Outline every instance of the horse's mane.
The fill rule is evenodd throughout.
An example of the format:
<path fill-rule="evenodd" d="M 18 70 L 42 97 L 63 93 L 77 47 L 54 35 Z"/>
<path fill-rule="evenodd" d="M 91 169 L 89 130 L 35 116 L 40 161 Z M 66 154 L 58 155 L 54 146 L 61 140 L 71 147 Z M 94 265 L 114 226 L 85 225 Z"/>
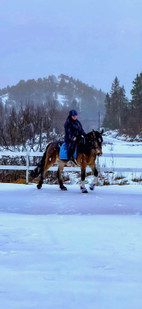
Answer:
<path fill-rule="evenodd" d="M 86 137 L 82 136 L 81 137 L 77 145 L 77 152 L 79 153 L 83 153 L 89 156 L 91 150 L 87 142 L 87 137 L 90 137 L 88 136 L 92 133 L 90 132 L 88 132 L 86 136 Z"/>

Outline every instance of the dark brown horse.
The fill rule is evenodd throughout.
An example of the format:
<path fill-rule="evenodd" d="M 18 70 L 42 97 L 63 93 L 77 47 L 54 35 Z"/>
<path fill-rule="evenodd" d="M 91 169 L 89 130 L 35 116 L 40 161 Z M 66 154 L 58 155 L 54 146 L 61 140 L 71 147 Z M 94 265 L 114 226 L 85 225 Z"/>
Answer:
<path fill-rule="evenodd" d="M 96 168 L 95 159 L 96 161 L 96 156 L 101 156 L 102 154 L 102 146 L 103 140 L 102 138 L 103 130 L 100 132 L 92 130 L 92 131 L 87 134 L 86 137 L 81 138 L 77 145 L 77 156 L 76 161 L 78 166 L 80 166 L 81 170 L 81 183 L 80 188 L 84 194 L 88 192 L 85 186 L 85 176 L 86 168 L 88 165 L 91 169 L 94 176 L 94 180 L 93 181 L 90 185 L 90 190 L 93 190 L 96 182 L 96 177 L 98 176 L 98 172 Z M 48 145 L 44 154 L 41 160 L 36 168 L 31 173 L 31 177 L 32 179 L 37 177 L 41 174 L 40 179 L 38 184 L 37 187 L 39 190 L 42 186 L 44 177 L 47 170 L 57 161 L 58 163 L 58 169 L 57 174 L 59 185 L 62 191 L 63 190 L 67 190 L 63 183 L 62 174 L 64 167 L 67 163 L 68 160 L 59 159 L 59 154 L 60 148 L 63 142 L 53 142 Z"/>

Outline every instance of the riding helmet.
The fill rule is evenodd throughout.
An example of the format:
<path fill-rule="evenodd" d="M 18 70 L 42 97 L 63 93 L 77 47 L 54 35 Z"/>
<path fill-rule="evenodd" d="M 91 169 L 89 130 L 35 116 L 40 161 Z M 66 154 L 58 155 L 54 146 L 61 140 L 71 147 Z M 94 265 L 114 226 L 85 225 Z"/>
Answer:
<path fill-rule="evenodd" d="M 72 109 L 69 113 L 69 116 L 77 116 L 77 111 L 73 109 L 73 111 Z"/>

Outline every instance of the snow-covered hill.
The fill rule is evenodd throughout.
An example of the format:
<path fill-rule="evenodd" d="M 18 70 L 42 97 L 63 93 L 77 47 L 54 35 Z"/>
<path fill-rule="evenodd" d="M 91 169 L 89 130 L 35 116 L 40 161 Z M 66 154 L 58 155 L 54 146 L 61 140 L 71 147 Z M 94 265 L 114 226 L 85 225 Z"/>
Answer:
<path fill-rule="evenodd" d="M 1 101 L 3 105 L 4 107 L 7 102 L 9 98 L 9 97 L 8 93 L 1 95 L 0 98 Z"/>
<path fill-rule="evenodd" d="M 4 106 L 7 105 L 7 107 L 15 104 L 17 111 L 21 105 L 32 104 L 36 106 L 47 104 L 51 108 L 52 103 L 54 108 L 61 109 L 64 107 L 70 109 L 74 107 L 80 112 L 81 110 L 81 116 L 87 121 L 90 117 L 91 124 L 96 122 L 98 117 L 98 112 L 101 112 L 102 118 L 103 119 L 105 108 L 104 106 L 105 94 L 103 91 L 97 89 L 71 77 L 62 74 L 57 77 L 53 75 L 49 76 L 46 78 L 34 80 L 34 79 L 26 81 L 22 80 L 16 85 L 2 89 L 0 89 L 0 100 Z"/>

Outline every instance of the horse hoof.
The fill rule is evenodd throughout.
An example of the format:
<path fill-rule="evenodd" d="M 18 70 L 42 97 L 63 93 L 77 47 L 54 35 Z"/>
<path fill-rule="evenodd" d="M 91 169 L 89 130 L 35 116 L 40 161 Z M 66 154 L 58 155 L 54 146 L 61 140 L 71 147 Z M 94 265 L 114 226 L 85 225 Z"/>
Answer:
<path fill-rule="evenodd" d="M 67 191 L 67 189 L 64 185 L 63 187 L 61 187 L 62 192 L 63 191 Z"/>
<path fill-rule="evenodd" d="M 89 187 L 91 191 L 92 190 L 93 191 L 95 187 L 96 186 L 91 184 Z"/>
<path fill-rule="evenodd" d="M 37 189 L 41 189 L 42 185 L 38 184 L 37 187 Z"/>
<path fill-rule="evenodd" d="M 88 192 L 86 188 L 83 188 L 82 191 L 82 193 L 88 193 Z"/>

